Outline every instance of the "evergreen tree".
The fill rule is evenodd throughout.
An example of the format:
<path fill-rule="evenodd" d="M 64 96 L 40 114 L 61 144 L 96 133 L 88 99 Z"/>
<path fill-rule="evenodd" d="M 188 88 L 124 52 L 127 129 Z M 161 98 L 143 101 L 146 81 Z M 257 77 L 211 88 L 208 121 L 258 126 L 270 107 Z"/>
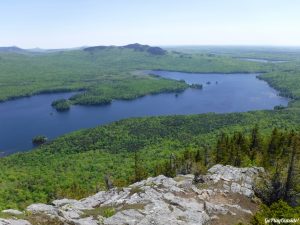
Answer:
<path fill-rule="evenodd" d="M 208 148 L 206 145 L 204 148 L 204 166 L 207 167 L 208 166 L 208 162 L 209 158 L 208 160 L 209 157 L 208 152 Z"/>
<path fill-rule="evenodd" d="M 216 149 L 216 155 L 215 162 L 218 163 L 224 163 L 226 157 L 226 153 L 228 141 L 228 138 L 225 133 L 222 133 L 220 138 L 218 139 Z"/>
<path fill-rule="evenodd" d="M 260 153 L 261 147 L 262 149 L 261 138 L 259 132 L 259 130 L 258 125 L 255 125 L 251 132 L 251 138 L 249 150 L 249 155 L 252 162 L 259 151 Z"/>
<path fill-rule="evenodd" d="M 229 142 L 228 148 L 227 152 L 228 150 L 228 156 L 226 160 L 226 164 L 231 165 L 235 164 L 234 163 L 234 156 L 236 151 L 236 147 L 232 138 Z"/>
<path fill-rule="evenodd" d="M 136 182 L 140 181 L 147 177 L 147 172 L 143 166 L 137 151 L 136 149 L 134 152 L 134 180 L 132 181 Z"/>
<path fill-rule="evenodd" d="M 279 142 L 280 137 L 279 132 L 277 128 L 274 128 L 272 132 L 271 138 L 268 147 L 267 154 L 266 158 L 268 158 L 268 161 L 271 166 L 273 166 L 275 165 L 276 157 L 276 153 L 278 153 L 279 144 L 280 140 Z"/>
<path fill-rule="evenodd" d="M 283 197 L 283 186 L 281 174 L 280 171 L 281 167 L 277 162 L 275 172 L 271 180 L 272 189 L 271 192 L 270 196 L 269 203 L 270 204 L 279 200 Z"/>
<path fill-rule="evenodd" d="M 298 186 L 300 181 L 299 176 L 300 169 L 299 171 L 300 148 L 300 140 L 299 136 L 293 138 L 292 152 L 291 153 L 286 182 L 285 189 L 285 197 L 284 195 L 285 200 L 293 206 L 295 206 L 300 203 L 299 202 L 299 192 L 297 192 L 297 184 Z"/>
<path fill-rule="evenodd" d="M 201 154 L 199 149 L 198 149 L 195 156 L 195 160 L 196 162 L 200 162 L 201 160 Z"/>
<path fill-rule="evenodd" d="M 176 175 L 176 157 L 172 152 L 169 157 L 169 176 L 171 177 L 175 177 Z"/>
<path fill-rule="evenodd" d="M 242 160 L 241 157 L 241 151 L 239 147 L 237 147 L 235 152 L 234 163 L 235 168 L 236 167 L 240 167 L 241 165 Z"/>

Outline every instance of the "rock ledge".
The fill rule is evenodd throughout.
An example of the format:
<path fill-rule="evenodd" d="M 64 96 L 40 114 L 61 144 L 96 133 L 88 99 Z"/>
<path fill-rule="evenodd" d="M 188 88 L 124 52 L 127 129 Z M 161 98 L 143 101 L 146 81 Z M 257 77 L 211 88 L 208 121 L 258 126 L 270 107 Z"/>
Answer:
<path fill-rule="evenodd" d="M 103 191 L 81 200 L 63 199 L 53 201 L 52 205 L 40 204 L 33 204 L 27 207 L 26 211 L 26 215 L 30 215 L 30 218 L 23 217 L 27 220 L 19 220 L 15 218 L 9 219 L 0 219 L 0 225 L 25 225 L 36 224 L 39 218 L 44 218 L 37 223 L 42 224 L 55 224 L 98 225 L 102 224 L 107 225 L 147 225 L 151 224 L 160 225 L 170 224 L 174 225 L 215 224 L 235 224 L 239 222 L 248 222 L 252 214 L 257 210 L 258 204 L 253 201 L 255 197 L 253 189 L 257 177 L 263 175 L 265 169 L 256 167 L 246 168 L 238 168 L 230 166 L 216 165 L 209 169 L 207 174 L 200 177 L 197 184 L 193 183 L 194 179 L 194 175 L 180 175 L 174 178 L 169 178 L 162 175 L 133 184 L 126 188 Z"/>

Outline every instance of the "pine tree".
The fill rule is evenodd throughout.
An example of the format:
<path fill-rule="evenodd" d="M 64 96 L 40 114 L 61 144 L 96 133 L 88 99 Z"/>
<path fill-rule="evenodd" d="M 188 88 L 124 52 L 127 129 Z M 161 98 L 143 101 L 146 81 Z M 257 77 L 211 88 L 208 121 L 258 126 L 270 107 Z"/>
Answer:
<path fill-rule="evenodd" d="M 134 153 L 134 167 L 135 179 L 134 177 L 135 182 L 140 181 L 139 170 L 139 160 L 137 150 L 135 150 Z"/>
<path fill-rule="evenodd" d="M 236 147 L 234 143 L 233 139 L 231 139 L 228 146 L 228 156 L 226 160 L 226 164 L 233 165 L 234 163 L 234 156 L 236 151 Z"/>
<path fill-rule="evenodd" d="M 240 132 L 239 131 L 236 135 L 236 144 L 241 153 L 246 154 L 248 153 L 248 145 L 246 137 Z"/>
<path fill-rule="evenodd" d="M 195 162 L 200 162 L 201 160 L 201 154 L 199 149 L 198 149 L 195 156 Z"/>
<path fill-rule="evenodd" d="M 241 152 L 240 148 L 236 148 L 234 160 L 234 166 L 236 167 L 240 167 L 242 162 L 241 156 Z"/>
<path fill-rule="evenodd" d="M 176 156 L 172 153 L 171 152 L 169 159 L 170 175 L 170 177 L 172 177 L 176 176 Z"/>
<path fill-rule="evenodd" d="M 271 180 L 271 182 L 272 188 L 270 197 L 269 201 L 269 205 L 270 204 L 279 200 L 283 197 L 283 185 L 281 176 L 280 169 L 281 168 L 278 163 L 276 163 L 276 167 L 275 172 Z"/>
<path fill-rule="evenodd" d="M 134 182 L 136 182 L 140 181 L 145 178 L 147 177 L 147 172 L 143 166 L 142 167 L 142 163 L 138 154 L 138 152 L 136 149 L 134 152 Z"/>
<path fill-rule="evenodd" d="M 235 133 L 233 138 L 234 152 L 233 150 L 234 156 L 234 158 L 233 165 L 239 167 L 242 165 L 242 156 L 248 153 L 248 147 L 246 139 L 242 133 L 240 132 L 236 133 Z"/>
<path fill-rule="evenodd" d="M 223 163 L 225 161 L 226 155 L 227 146 L 228 142 L 228 138 L 225 133 L 222 133 L 221 136 L 217 142 L 216 151 L 216 155 L 215 162 L 218 163 Z"/>
<path fill-rule="evenodd" d="M 274 128 L 272 132 L 271 138 L 269 143 L 267 152 L 267 156 L 266 156 L 270 165 L 273 166 L 275 165 L 276 159 L 276 153 L 278 152 L 279 144 L 280 140 L 279 142 L 280 137 L 279 132 L 277 128 Z"/>
<path fill-rule="evenodd" d="M 254 125 L 256 126 L 252 129 L 251 135 L 251 139 L 249 149 L 249 155 L 252 162 L 254 160 L 257 153 L 260 152 L 262 146 L 261 145 L 261 137 L 260 137 L 258 125 Z"/>
<path fill-rule="evenodd" d="M 206 145 L 204 148 L 204 166 L 207 167 L 208 165 L 208 159 L 209 161 L 208 156 L 209 158 L 208 152 L 208 148 Z"/>
<path fill-rule="evenodd" d="M 293 206 L 295 206 L 300 203 L 299 202 L 299 192 L 297 196 L 296 197 L 297 191 L 297 186 L 300 182 L 299 175 L 300 170 L 299 170 L 300 150 L 300 137 L 298 136 L 294 138 L 292 148 L 288 170 L 286 183 L 285 188 L 285 195 L 284 197 L 287 202 Z"/>
<path fill-rule="evenodd" d="M 163 174 L 164 174 L 164 168 L 162 164 L 159 164 L 155 166 L 154 175 L 157 176 Z"/>

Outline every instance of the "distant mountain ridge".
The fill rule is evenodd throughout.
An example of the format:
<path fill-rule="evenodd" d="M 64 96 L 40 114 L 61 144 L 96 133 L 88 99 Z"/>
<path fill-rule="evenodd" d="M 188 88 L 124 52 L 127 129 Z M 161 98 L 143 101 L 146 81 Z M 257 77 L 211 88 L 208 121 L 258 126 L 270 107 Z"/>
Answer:
<path fill-rule="evenodd" d="M 167 51 L 159 47 L 152 47 L 148 45 L 143 45 L 136 43 L 135 44 L 131 44 L 123 46 L 98 46 L 88 47 L 83 49 L 84 51 L 93 52 L 95 51 L 108 49 L 113 48 L 133 49 L 135 51 L 144 52 L 148 52 L 149 54 L 156 55 L 165 55 Z"/>
<path fill-rule="evenodd" d="M 25 52 L 27 51 L 23 49 L 16 46 L 9 46 L 7 47 L 0 47 L 0 52 L 6 52 L 21 53 Z"/>
<path fill-rule="evenodd" d="M 126 49 L 131 49 L 138 52 L 146 52 L 153 55 L 164 55 L 168 52 L 167 51 L 159 47 L 153 47 L 148 45 L 144 45 L 137 43 L 133 43 L 135 44 L 130 44 L 123 46 L 101 46 L 81 47 L 74 48 L 50 49 L 35 48 L 29 49 L 23 49 L 16 46 L 2 47 L 0 47 L 0 54 L 1 52 L 12 53 L 47 53 L 64 51 L 81 50 L 89 52 L 101 51 L 102 50 L 115 48 Z"/>

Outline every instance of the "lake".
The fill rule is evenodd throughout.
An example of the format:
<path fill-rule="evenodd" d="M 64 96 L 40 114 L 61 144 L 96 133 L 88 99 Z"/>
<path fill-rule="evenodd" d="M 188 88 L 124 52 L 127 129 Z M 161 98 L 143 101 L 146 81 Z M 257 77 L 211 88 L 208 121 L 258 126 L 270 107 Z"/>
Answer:
<path fill-rule="evenodd" d="M 289 62 L 286 60 L 275 60 L 267 59 L 251 58 L 237 58 L 243 61 L 259 62 L 264 63 L 280 63 Z"/>
<path fill-rule="evenodd" d="M 100 106 L 72 106 L 70 111 L 66 112 L 57 112 L 51 106 L 51 101 L 61 98 L 68 98 L 74 93 L 66 93 L 44 94 L 0 103 L 0 151 L 2 156 L 16 152 L 29 150 L 33 148 L 31 141 L 34 136 L 39 135 L 45 135 L 51 139 L 61 135 L 78 129 L 94 127 L 98 125 L 106 124 L 118 120 L 133 117 L 153 116 L 162 115 L 197 114 L 212 112 L 219 113 L 242 112 L 253 110 L 272 109 L 277 105 L 288 105 L 288 99 L 278 96 L 278 92 L 272 88 L 265 82 L 256 78 L 257 74 L 202 74 L 159 71 L 151 71 L 151 73 L 167 78 L 179 80 L 183 79 L 190 84 L 203 84 L 203 90 L 189 88 L 180 94 L 170 93 L 166 93 L 150 95 L 129 101 L 115 100 L 110 105 Z"/>

